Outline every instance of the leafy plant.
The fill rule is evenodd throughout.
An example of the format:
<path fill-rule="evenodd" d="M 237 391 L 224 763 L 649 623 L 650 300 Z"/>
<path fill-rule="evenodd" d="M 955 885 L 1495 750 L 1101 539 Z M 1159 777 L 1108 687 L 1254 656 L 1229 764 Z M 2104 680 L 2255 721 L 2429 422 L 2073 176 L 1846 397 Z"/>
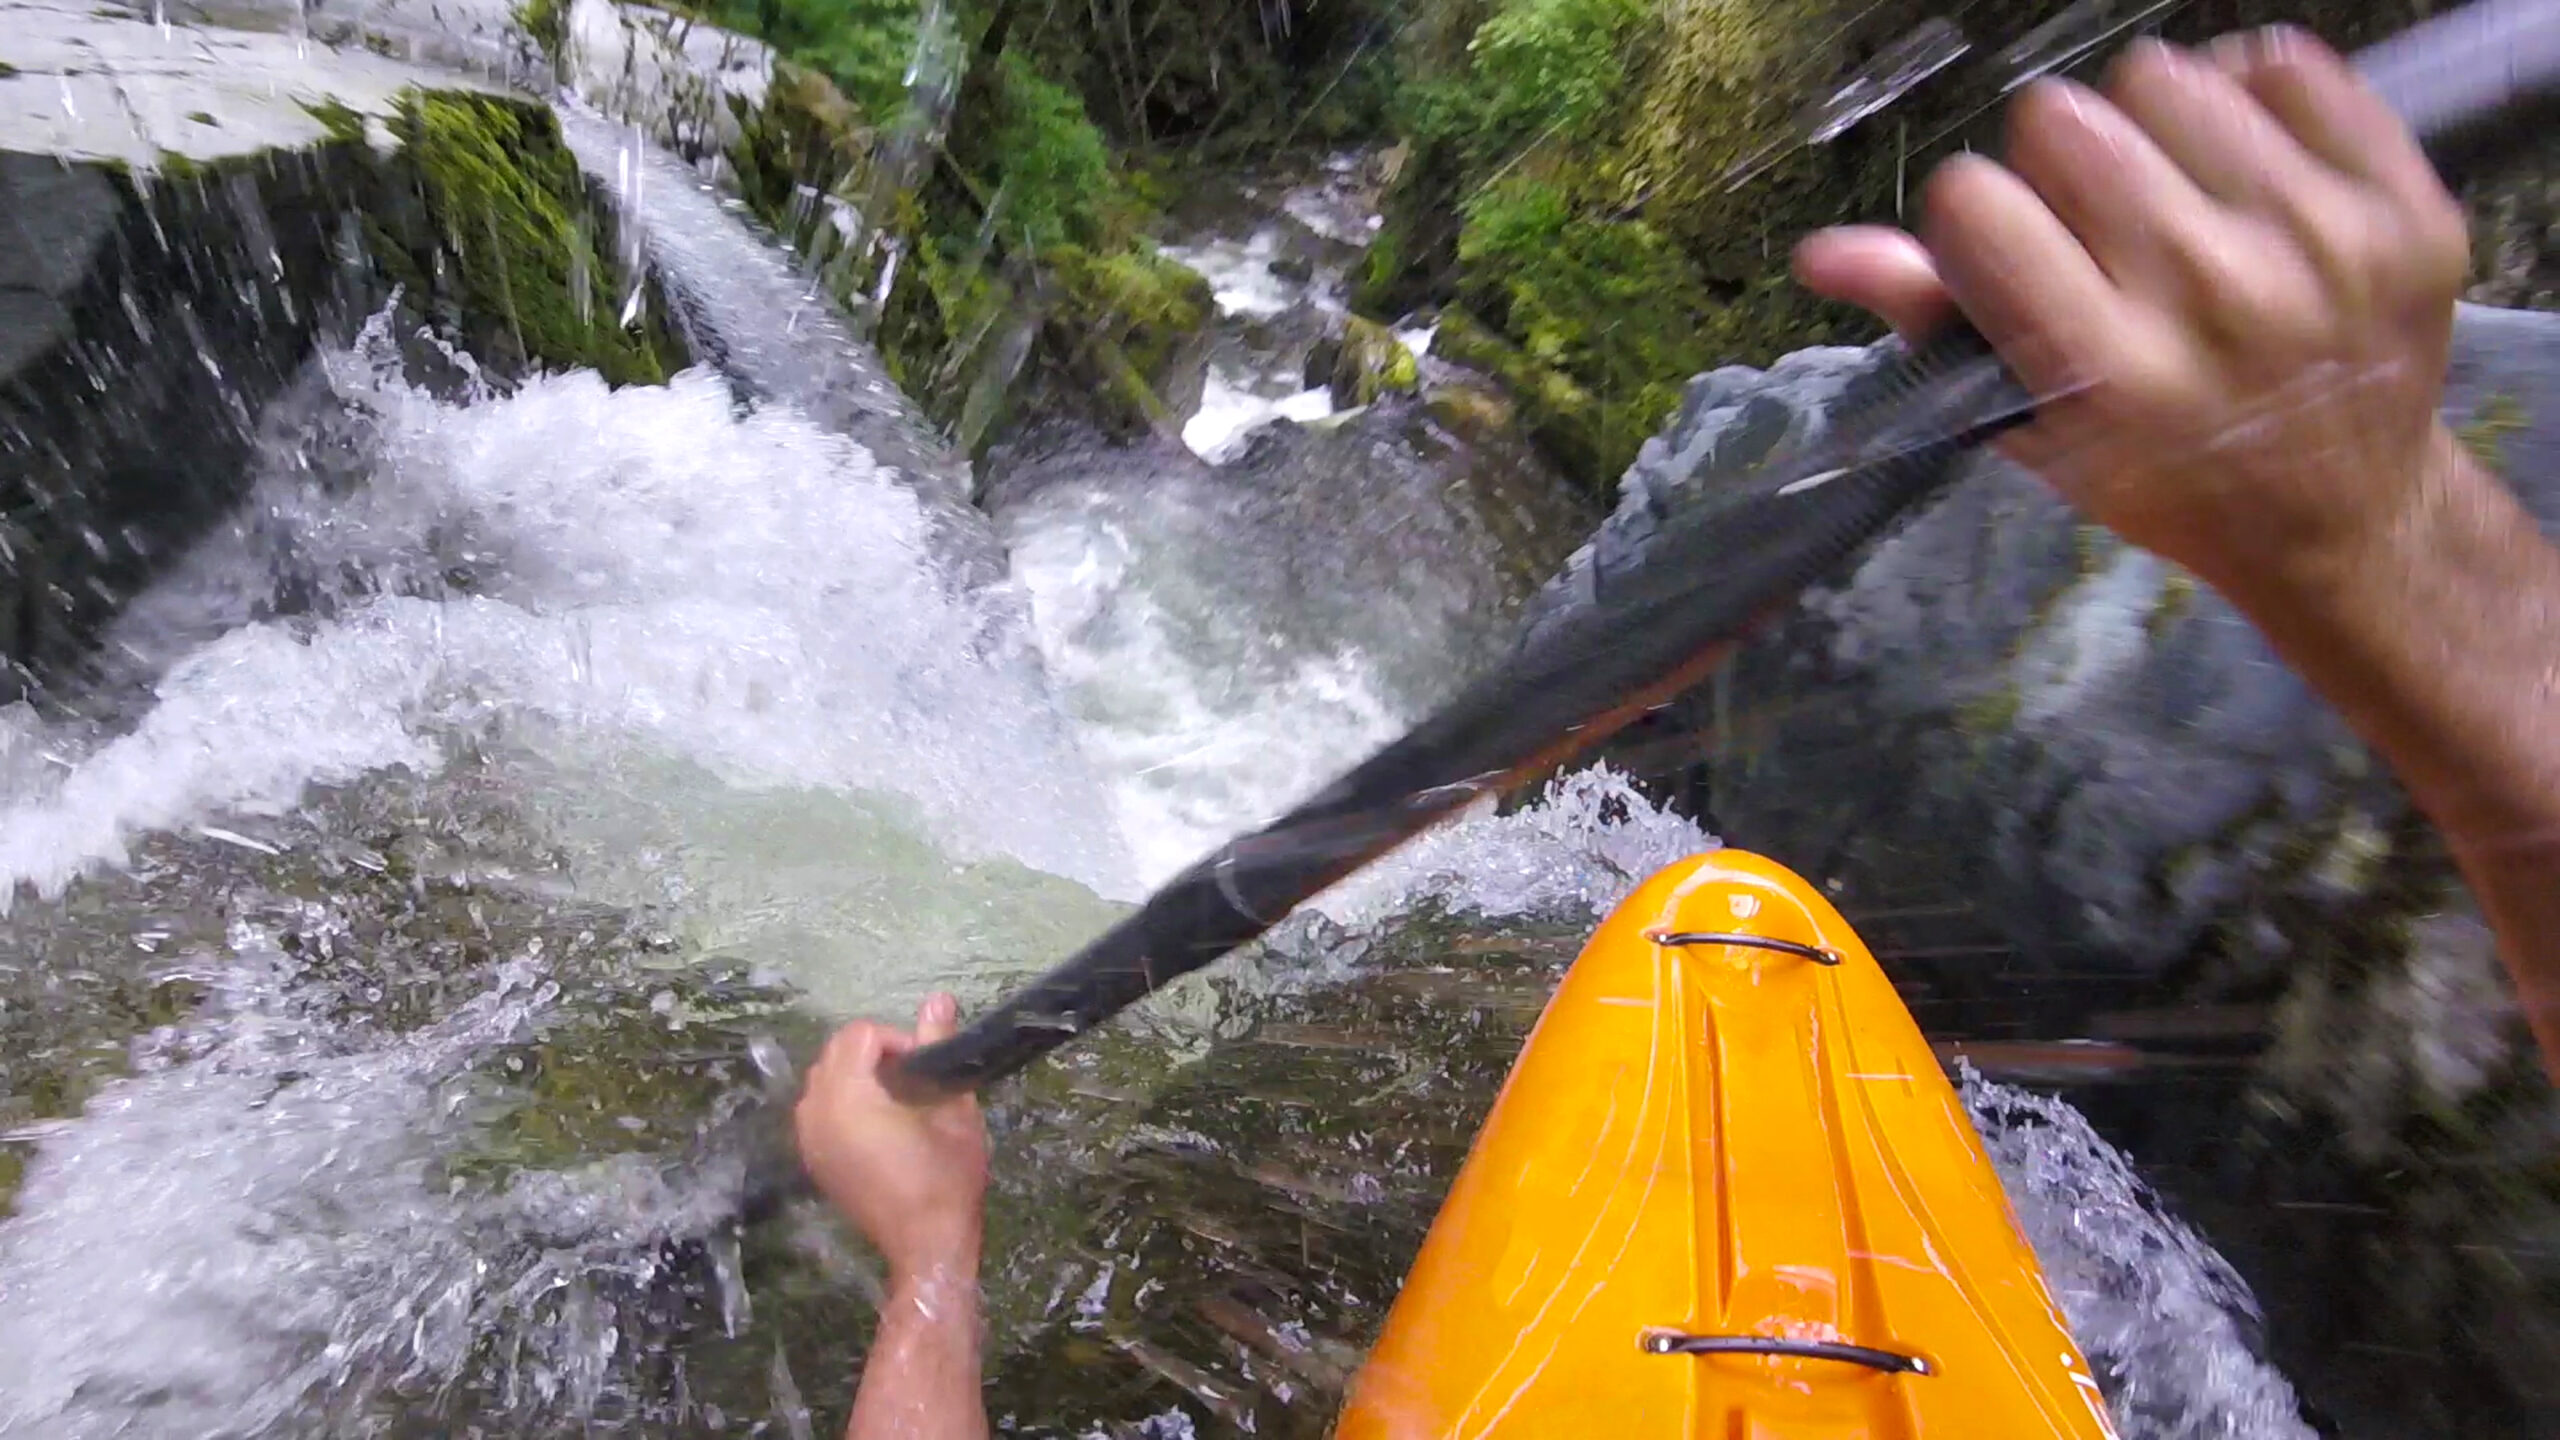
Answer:
<path fill-rule="evenodd" d="M 714 22 L 757 34 L 797 61 L 827 75 L 876 125 L 897 114 L 905 101 L 905 76 L 915 48 L 921 0 L 713 0 L 703 8 Z"/>

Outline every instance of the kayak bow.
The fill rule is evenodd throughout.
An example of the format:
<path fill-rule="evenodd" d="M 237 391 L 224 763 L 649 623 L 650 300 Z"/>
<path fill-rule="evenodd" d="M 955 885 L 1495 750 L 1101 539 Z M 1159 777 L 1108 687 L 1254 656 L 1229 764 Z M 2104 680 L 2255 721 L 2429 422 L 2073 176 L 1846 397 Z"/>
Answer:
<path fill-rule="evenodd" d="M 1974 1127 L 1922 1034 L 1864 944 L 1826 900 L 1779 864 L 1727 849 L 1681 861 L 1647 881 L 1598 928 L 1528 1040 L 1420 1252 L 1339 1424 L 1338 1440 L 1555 1436 L 1592 1433 L 1775 1440 L 2101 1440 L 2114 1434 L 2095 1382 L 2018 1227 Z"/>

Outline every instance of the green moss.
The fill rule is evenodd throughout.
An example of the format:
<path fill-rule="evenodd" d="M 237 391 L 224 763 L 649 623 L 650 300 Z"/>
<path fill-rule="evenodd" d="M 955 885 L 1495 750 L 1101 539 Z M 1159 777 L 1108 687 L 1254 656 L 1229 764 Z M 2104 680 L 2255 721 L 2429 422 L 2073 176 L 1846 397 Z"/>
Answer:
<path fill-rule="evenodd" d="M 163 149 L 157 152 L 154 167 L 160 178 L 167 181 L 199 181 L 214 172 L 214 167 L 203 161 L 180 152 Z"/>
<path fill-rule="evenodd" d="M 2084 579 L 2096 573 L 2104 564 L 2116 545 L 2114 537 L 2105 527 L 2092 523 L 2082 522 L 2074 526 L 2072 538 L 2074 575 Z"/>
<path fill-rule="evenodd" d="M 404 101 L 395 125 L 431 241 L 455 278 L 462 314 L 478 319 L 480 341 L 497 340 L 524 364 L 557 369 L 592 367 L 614 384 L 662 382 L 668 366 L 649 334 L 630 332 L 617 323 L 618 301 L 611 290 L 613 269 L 599 252 L 586 213 L 584 184 L 548 110 L 493 96 L 414 93 Z"/>
<path fill-rule="evenodd" d="M 998 104 L 1000 115 L 991 135 L 995 174 L 992 225 L 1009 243 L 1019 242 L 1033 254 L 1064 244 L 1093 245 L 1112 240 L 1109 208 L 1119 187 L 1107 144 L 1073 93 L 1041 76 L 1018 54 L 1007 54 Z"/>
<path fill-rule="evenodd" d="M 873 133 L 854 104 L 825 73 L 785 58 L 777 62 L 762 105 L 745 114 L 738 148 L 731 154 L 750 202 L 760 209 L 780 209 L 796 180 L 830 189 L 870 156 Z"/>
<path fill-rule="evenodd" d="M 331 140 L 343 143 L 361 143 L 367 138 L 368 128 L 364 114 L 335 99 L 326 99 L 315 102 L 303 102 L 302 109 L 320 123 Z"/>
<path fill-rule="evenodd" d="M 1388 395 L 1410 394 L 1419 388 L 1419 371 L 1414 356 L 1389 327 L 1354 315 L 1347 320 L 1329 376 L 1325 376 L 1338 406 L 1367 406 Z"/>
<path fill-rule="evenodd" d="M 1048 328 L 1065 355 L 1072 374 L 1099 388 L 1113 411 L 1105 418 L 1126 427 L 1169 419 L 1160 398 L 1186 345 L 1204 328 L 1214 310 L 1211 289 L 1200 275 L 1149 250 L 1132 249 L 1102 254 L 1067 245 L 1042 257 L 1056 294 Z"/>
<path fill-rule="evenodd" d="M 1561 370 L 1542 364 L 1459 308 L 1443 311 L 1434 340 L 1435 353 L 1496 378 L 1512 396 L 1532 437 L 1570 473 L 1582 478 L 1607 475 L 1600 401 Z"/>
<path fill-rule="evenodd" d="M 557 62 L 565 45 L 568 8 L 566 0 L 524 0 L 514 10 L 513 17 L 518 27 L 535 41 L 545 55 Z"/>
<path fill-rule="evenodd" d="M 1414 126 L 1421 134 L 1448 134 L 1479 160 L 1498 166 L 1516 159 L 1519 151 L 1551 136 L 1581 136 L 1609 118 L 1628 96 L 1633 40 L 1649 31 L 1652 8 L 1643 0 L 1508 0 L 1493 11 L 1467 43 L 1468 66 L 1455 81 L 1418 86 L 1413 101 Z"/>
<path fill-rule="evenodd" d="M 2146 635 L 2155 643 L 2162 639 L 2179 618 L 2192 609 L 2197 593 L 2197 580 L 2183 569 L 2172 568 L 2164 578 L 2160 591 L 2144 623 Z"/>
<path fill-rule="evenodd" d="M 220 123 L 217 118 L 208 112 L 199 110 L 189 113 L 186 118 L 193 123 L 211 127 L 218 127 Z"/>
<path fill-rule="evenodd" d="M 1917 188 L 1938 162 L 1963 148 L 1996 145 L 2002 115 L 2000 50 L 2055 13 L 2051 0 L 1983 0 L 1963 17 L 1971 54 L 1893 104 L 1891 115 L 1808 144 L 1808 105 L 1835 92 L 1864 59 L 1940 12 L 1921 0 L 1763 0 L 1686 4 L 1660 0 L 1442 0 L 1415 17 L 1397 54 L 1406 73 L 1393 119 L 1410 159 L 1392 188 L 1353 300 L 1365 313 L 1390 317 L 1427 304 L 1459 301 L 1505 341 L 1587 394 L 1596 413 L 1584 457 L 1558 456 L 1587 480 L 1601 482 L 1635 445 L 1623 432 L 1660 419 L 1685 374 L 1728 362 L 1761 364 L 1808 344 L 1864 340 L 1880 332 L 1873 319 L 1812 298 L 1790 284 L 1787 257 L 1801 235 L 1828 224 L 1910 219 Z M 2277 18 L 2306 20 L 2345 43 L 2394 25 L 2349 0 L 2278 7 L 2273 0 L 2213 0 L 2161 18 L 2186 38 Z"/>
<path fill-rule="evenodd" d="M 22 72 L 17 67 L 4 61 L 0 61 L 0 79 L 12 78 Z"/>
<path fill-rule="evenodd" d="M 2022 707 L 2022 693 L 2013 680 L 1964 704 L 1957 713 L 1957 724 L 1968 734 L 1985 738 L 2007 731 L 2014 723 Z"/>
<path fill-rule="evenodd" d="M 2525 427 L 2527 418 L 2521 404 L 2511 395 L 2502 392 L 2491 396 L 2478 408 L 2472 419 L 2456 429 L 2457 438 L 2482 463 L 2496 470 L 2504 470 L 2503 444 L 2506 436 Z"/>
<path fill-rule="evenodd" d="M 1468 205 L 1457 251 L 1465 277 L 1460 295 L 1472 309 L 1499 318 L 1502 330 L 1535 365 L 1561 373 L 1594 397 L 1582 478 L 1597 487 L 1620 470 L 1676 406 L 1682 381 L 1724 359 L 1728 309 L 1711 296 L 1683 255 L 1640 221 L 1615 222 L 1579 211 L 1559 184 L 1516 174 L 1482 190 Z"/>

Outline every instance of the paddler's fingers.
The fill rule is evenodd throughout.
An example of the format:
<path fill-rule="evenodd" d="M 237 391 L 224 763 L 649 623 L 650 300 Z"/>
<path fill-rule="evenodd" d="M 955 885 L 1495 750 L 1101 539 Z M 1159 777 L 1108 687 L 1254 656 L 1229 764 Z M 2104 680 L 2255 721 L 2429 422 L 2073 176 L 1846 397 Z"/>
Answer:
<path fill-rule="evenodd" d="M 919 1008 L 916 1026 L 916 1042 L 921 1045 L 929 1045 L 952 1037 L 958 1030 L 958 1009 L 956 997 L 944 992 L 935 992 L 926 997 Z"/>
<path fill-rule="evenodd" d="M 2301 239 L 2332 273 L 2365 276 L 2430 297 L 2460 284 L 2470 270 L 2468 221 L 2404 123 L 2336 53 L 2307 33 L 2280 26 L 2216 45 L 2214 62 L 2365 203 L 2322 207 L 2330 223 L 2302 226 Z"/>
<path fill-rule="evenodd" d="M 1922 237 L 1955 301 L 2033 395 L 2052 396 L 2076 391 L 2107 377 L 2100 356 L 2146 326 L 2136 308 L 2113 284 L 2073 233 L 2018 175 L 1987 159 L 1965 154 L 1940 165 L 1926 188 Z"/>
<path fill-rule="evenodd" d="M 2029 87 L 2009 108 L 2006 163 L 2114 288 L 2158 305 L 2181 305 L 2196 293 L 2213 256 L 2236 241 L 2233 218 L 2143 124 L 2105 96 L 2072 81 L 2048 78 Z"/>
<path fill-rule="evenodd" d="M 2132 47 L 2115 65 L 2108 88 L 2109 96 L 2201 190 L 2231 207 L 2280 220 L 2299 220 L 2306 212 L 2333 211 L 2356 201 L 2351 181 L 2312 149 L 2228 70 L 2164 42 L 2146 39 Z"/>
<path fill-rule="evenodd" d="M 857 1020 L 840 1027 L 829 1039 L 812 1071 L 813 1082 L 824 1074 L 867 1075 L 876 1068 L 886 1041 L 897 1034 L 894 1030 L 869 1020 Z"/>
<path fill-rule="evenodd" d="M 1919 344 L 1955 316 L 1955 306 L 1927 249 L 1913 236 L 1900 230 L 1879 226 L 1842 226 L 1815 232 L 1799 243 L 1792 258 L 1796 280 L 1820 296 L 1862 308 L 1878 316 L 1908 343 Z"/>
<path fill-rule="evenodd" d="M 2406 205 L 2445 204 L 2442 183 L 2406 124 L 2342 57 L 2312 34 L 2288 25 L 2224 36 L 2210 47 L 2210 59 L 2276 117 L 2304 149 L 2341 173 L 2385 190 Z"/>

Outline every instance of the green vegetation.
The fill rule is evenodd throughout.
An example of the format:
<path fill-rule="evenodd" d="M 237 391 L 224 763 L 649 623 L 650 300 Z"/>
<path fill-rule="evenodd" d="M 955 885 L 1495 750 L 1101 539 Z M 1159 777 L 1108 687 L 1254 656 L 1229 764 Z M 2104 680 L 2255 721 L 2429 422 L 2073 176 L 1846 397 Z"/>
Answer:
<path fill-rule="evenodd" d="M 474 352 L 498 358 L 503 367 L 594 368 L 615 384 L 662 382 L 672 348 L 660 336 L 620 325 L 612 269 L 599 250 L 582 179 L 547 109 L 489 95 L 438 93 L 409 96 L 392 124 L 403 145 L 399 173 L 416 205 L 405 235 L 376 224 L 376 252 L 398 280 L 424 291 L 450 284 L 463 316 L 472 317 Z"/>
<path fill-rule="evenodd" d="M 2457 437 L 2466 448 L 2485 465 L 2494 470 L 2504 470 L 2503 445 L 2506 436 L 2524 427 L 2527 418 L 2521 405 L 2512 395 L 2501 393 L 2489 397 L 2479 408 L 2470 421 L 2457 428 Z"/>
<path fill-rule="evenodd" d="M 2144 622 L 2146 636 L 2155 643 L 2163 639 L 2171 627 L 2192 609 L 2196 598 L 2198 583 L 2190 573 L 2182 569 L 2172 567 L 2164 578 L 2160 592 Z"/>
<path fill-rule="evenodd" d="M 1577 420 L 1590 434 L 1579 446 L 1599 473 L 1613 474 L 1668 417 L 1688 376 L 1720 362 L 1709 323 L 1716 309 L 1693 265 L 1640 219 L 1615 223 L 1577 211 L 1561 186 L 1517 173 L 1481 190 L 1467 205 L 1458 244 L 1461 300 L 1494 321 L 1519 347 L 1528 364 L 1570 377 L 1593 396 L 1588 415 Z M 1532 393 L 1533 424 L 1542 406 Z"/>
<path fill-rule="evenodd" d="M 516 24 L 539 45 L 545 55 L 557 59 L 566 39 L 567 7 L 566 0 L 524 0 L 513 11 Z"/>
<path fill-rule="evenodd" d="M 1142 249 L 1124 249 L 1103 253 L 1064 245 L 1047 253 L 1048 271 L 1059 293 L 1048 324 L 1075 371 L 1089 383 L 1101 386 L 1118 413 L 1160 422 L 1161 394 L 1187 342 L 1203 328 L 1213 312 L 1208 282 L 1187 268 Z"/>
<path fill-rule="evenodd" d="M 1808 344 L 1866 339 L 1879 332 L 1868 318 L 1815 300 L 1789 283 L 1786 258 L 1800 235 L 1829 223 L 1906 219 L 1928 170 L 1956 149 L 1997 144 L 2002 48 L 2057 11 L 2057 0 L 1984 0 L 1961 17 L 1968 55 L 1875 117 L 1811 146 L 1799 118 L 1877 52 L 1941 10 L 1916 0 L 1751 0 L 1747 3 L 1674 4 L 1667 0 L 1437 0 L 1419 7 L 1398 48 L 1399 92 L 1389 117 L 1406 154 L 1355 301 L 1382 319 L 1428 305 L 1461 304 L 1500 344 L 1500 370 L 1559 459 L 1590 485 L 1611 483 L 1693 371 L 1731 362 L 1761 364 Z M 2182 39 L 2280 18 L 2310 23 L 2343 45 L 2368 40 L 2435 7 L 2426 0 L 2382 8 L 2346 0 L 2220 0 L 2163 14 L 2162 24 Z"/>
<path fill-rule="evenodd" d="M 992 427 L 985 397 L 988 366 L 1020 365 L 1005 344 L 1009 321 L 1038 306 L 1048 362 L 1098 393 L 1105 420 L 1132 428 L 1151 423 L 1169 359 L 1209 315 L 1197 277 L 1159 261 L 1141 239 L 1152 214 L 1139 186 L 1074 89 L 1043 71 L 1030 50 L 1005 48 L 1007 6 L 961 16 L 978 52 L 958 84 L 940 155 L 912 148 L 917 124 L 902 78 L 917 44 L 917 8 L 906 0 L 830 5 L 730 1 L 714 15 L 771 39 L 786 53 L 765 108 L 751 119 L 732 156 L 744 195 L 759 214 L 813 254 L 831 255 L 827 272 L 841 299 L 866 310 L 886 252 L 840 243 L 803 191 L 813 185 L 887 233 L 904 257 L 876 335 L 894 378 L 939 421 L 960 426 L 974 442 Z"/>
<path fill-rule="evenodd" d="M 799 64 L 824 75 L 869 117 L 893 116 L 905 100 L 904 74 L 915 50 L 920 5 L 917 0 L 716 0 L 700 8 L 713 22 L 762 37 Z"/>
<path fill-rule="evenodd" d="M 1415 393 L 1419 388 L 1419 367 L 1413 355 L 1388 326 L 1359 316 L 1348 317 L 1338 344 L 1320 348 L 1310 362 L 1309 384 L 1325 383 L 1337 405 L 1348 407 L 1369 405 L 1388 395 Z M 1324 373 L 1314 373 L 1320 363 Z"/>
<path fill-rule="evenodd" d="M 987 393 L 988 367 L 1017 364 L 1007 319 L 1040 308 L 1038 360 L 1023 372 L 1084 376 L 1113 424 L 1143 424 L 1173 376 L 1184 291 L 1139 257 L 1158 193 L 1178 192 L 1183 166 L 1221 156 L 1355 139 L 1391 142 L 1388 208 L 1359 275 L 1354 308 L 1382 323 L 1418 309 L 1465 312 L 1453 343 L 1506 382 L 1541 441 L 1586 484 L 1606 486 L 1673 407 L 1686 376 L 1725 362 L 1766 363 L 1790 348 L 1873 337 L 1870 319 L 1807 297 L 1785 275 L 1792 242 L 1824 223 L 1904 218 L 1928 169 L 1950 152 L 1997 142 L 2000 49 L 2055 12 L 2055 0 L 1986 0 L 1963 17 L 1969 54 L 1891 108 L 1817 146 L 1800 143 L 1804 110 L 1935 11 L 1921 0 L 1775 0 L 1693 5 L 1660 0 L 1365 0 L 1295 7 L 1285 35 L 1254 7 L 1120 0 L 1057 7 L 1020 0 L 957 0 L 933 56 L 958 80 L 939 151 L 918 159 L 904 77 L 919 44 L 917 8 L 906 0 L 711 0 L 709 17 L 769 38 L 790 60 L 736 158 L 757 211 L 798 239 L 828 249 L 801 185 L 822 188 L 894 237 L 903 269 L 877 324 L 893 372 L 945 423 Z M 2218 0 L 2163 17 L 2183 37 L 2276 18 L 2305 19 L 2347 44 L 2415 18 L 2344 0 Z M 888 252 L 862 245 L 838 259 L 836 288 L 859 308 Z"/>
<path fill-rule="evenodd" d="M 1981 738 L 1991 738 L 2006 734 L 2014 724 L 2022 708 L 2023 697 L 2015 680 L 2003 680 L 1997 687 L 1978 696 L 1961 707 L 1956 717 L 1959 727 L 1968 734 Z"/>
<path fill-rule="evenodd" d="M 363 114 L 335 99 L 326 99 L 318 102 L 303 102 L 302 109 L 319 123 L 332 141 L 349 144 L 362 143 L 367 136 L 367 124 Z"/>
<path fill-rule="evenodd" d="M 771 41 L 784 55 L 765 108 L 749 116 L 731 157 L 752 208 L 815 257 L 848 307 L 866 313 L 893 252 L 899 266 L 874 333 L 892 373 L 932 416 L 974 442 L 989 433 L 1008 393 L 1057 381 L 1046 396 L 1118 430 L 1146 429 L 1166 419 L 1166 398 L 1197 379 L 1195 334 L 1211 313 L 1197 277 L 1157 259 L 1145 239 L 1164 189 L 1151 177 L 1216 154 L 1336 141 L 1381 129 L 1390 47 L 1374 43 L 1385 0 L 1301 8 L 1288 27 L 1270 27 L 1254 8 L 1137 0 L 1050 7 L 1017 0 L 959 0 L 944 11 L 949 30 L 923 35 L 914 0 L 712 0 L 706 16 Z M 920 55 L 926 75 L 955 75 L 946 115 L 935 115 L 931 84 L 911 98 L 906 73 Z M 859 215 L 866 232 L 847 246 L 826 222 L 829 207 Z M 830 196 L 833 207 L 811 204 L 810 188 Z"/>

